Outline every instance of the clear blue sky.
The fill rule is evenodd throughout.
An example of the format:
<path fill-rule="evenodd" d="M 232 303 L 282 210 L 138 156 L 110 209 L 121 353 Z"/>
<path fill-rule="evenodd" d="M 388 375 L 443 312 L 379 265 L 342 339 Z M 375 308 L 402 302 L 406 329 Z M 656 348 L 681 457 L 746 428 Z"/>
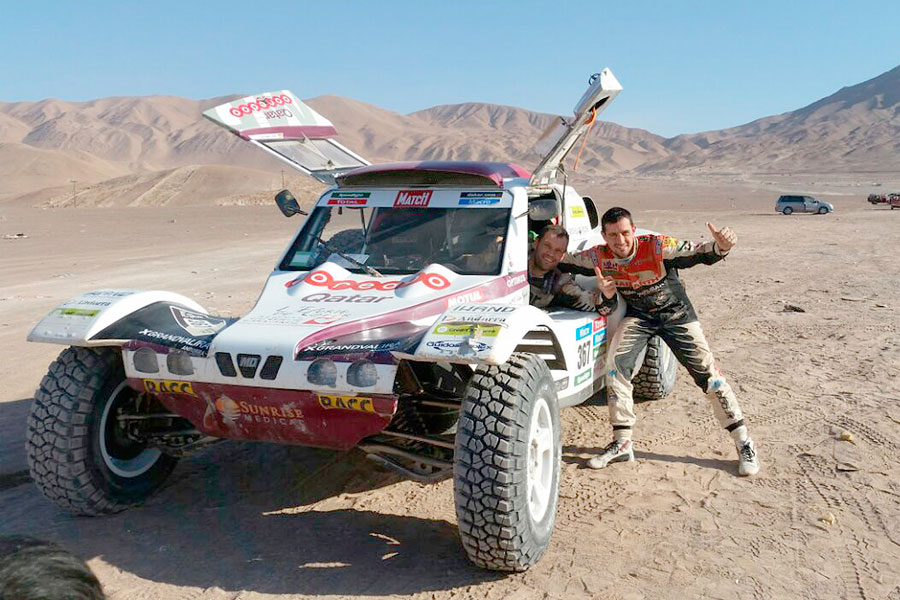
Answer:
<path fill-rule="evenodd" d="M 900 64 L 900 1 L 767 1 L 554 2 L 442 0 L 348 2 L 340 0 L 275 2 L 251 1 L 25 1 L 0 0 L 0 102 L 53 98 L 81 101 L 108 96 L 166 94 L 196 99 L 288 88 L 304 98 L 325 94 L 343 95 L 405 114 L 440 104 L 476 101 L 512 105 L 543 112 L 569 114 L 592 72 L 609 65 L 626 88 L 602 118 L 667 136 L 729 127 L 804 106 L 841 88 L 867 80 Z"/>

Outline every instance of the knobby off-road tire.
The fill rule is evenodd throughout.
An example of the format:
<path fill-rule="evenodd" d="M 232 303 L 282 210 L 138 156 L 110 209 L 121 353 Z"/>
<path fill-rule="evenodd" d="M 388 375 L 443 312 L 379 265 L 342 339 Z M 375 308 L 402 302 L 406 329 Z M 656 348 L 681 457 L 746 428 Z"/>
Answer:
<path fill-rule="evenodd" d="M 649 400 L 660 400 L 669 395 L 674 387 L 677 376 L 677 359 L 669 348 L 659 336 L 654 336 L 649 339 L 644 360 L 640 369 L 632 380 L 633 394 L 636 399 Z"/>
<path fill-rule="evenodd" d="M 470 381 L 463 401 L 455 441 L 454 477 L 456 510 L 462 543 L 470 560 L 481 568 L 504 571 L 524 571 L 537 562 L 548 546 L 554 526 L 558 497 L 561 451 L 560 417 L 556 393 L 549 369 L 541 359 L 533 355 L 516 353 L 503 366 L 478 367 Z"/>
<path fill-rule="evenodd" d="M 121 411 L 128 411 L 137 395 L 126 383 L 119 349 L 70 347 L 63 351 L 51 365 L 38 390 L 28 419 L 26 446 L 30 473 L 41 492 L 64 511 L 80 515 L 97 515 L 117 512 L 139 503 L 160 488 L 178 460 L 127 438 L 115 417 Z"/>

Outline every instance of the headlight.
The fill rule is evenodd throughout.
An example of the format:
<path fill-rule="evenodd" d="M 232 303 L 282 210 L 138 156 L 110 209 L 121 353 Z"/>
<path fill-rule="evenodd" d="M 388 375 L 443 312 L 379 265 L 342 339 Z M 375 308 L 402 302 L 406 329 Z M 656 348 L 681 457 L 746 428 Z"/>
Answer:
<path fill-rule="evenodd" d="M 351 386 L 358 387 L 370 387 L 375 385 L 377 381 L 377 371 L 375 365 L 370 360 L 361 359 L 351 364 L 347 373 L 347 381 Z"/>
<path fill-rule="evenodd" d="M 193 375 L 194 371 L 193 365 L 190 356 L 183 352 L 178 350 L 174 350 L 169 352 L 166 360 L 168 372 L 178 375 Z"/>
<path fill-rule="evenodd" d="M 156 354 L 152 349 L 146 347 L 142 347 L 135 352 L 133 356 L 133 360 L 135 368 L 137 371 L 145 373 L 159 373 L 159 367 Z"/>
<path fill-rule="evenodd" d="M 329 359 L 321 358 L 312 362 L 309 367 L 307 373 L 307 379 L 310 384 L 316 385 L 333 387 L 336 385 L 337 373 L 337 369 L 333 361 Z"/>

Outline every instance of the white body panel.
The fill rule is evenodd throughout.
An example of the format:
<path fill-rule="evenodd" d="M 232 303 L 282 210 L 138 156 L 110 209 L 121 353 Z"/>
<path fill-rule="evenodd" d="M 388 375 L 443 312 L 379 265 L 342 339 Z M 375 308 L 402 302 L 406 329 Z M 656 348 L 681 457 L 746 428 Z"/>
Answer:
<path fill-rule="evenodd" d="M 87 292 L 69 300 L 55 308 L 34 327 L 27 337 L 28 341 L 62 344 L 73 346 L 115 345 L 109 340 L 99 340 L 92 343 L 91 338 L 107 327 L 136 311 L 155 302 L 167 302 L 179 304 L 202 313 L 206 312 L 201 305 L 182 295 L 164 291 L 145 291 L 125 289 L 105 289 Z"/>

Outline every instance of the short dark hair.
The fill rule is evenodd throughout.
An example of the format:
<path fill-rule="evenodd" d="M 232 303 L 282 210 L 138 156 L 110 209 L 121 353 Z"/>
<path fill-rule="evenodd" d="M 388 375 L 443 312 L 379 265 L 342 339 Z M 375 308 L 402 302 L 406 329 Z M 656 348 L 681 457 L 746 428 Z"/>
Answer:
<path fill-rule="evenodd" d="M 569 235 L 565 228 L 561 225 L 554 224 L 550 224 L 541 229 L 538 233 L 537 241 L 539 241 L 548 235 L 552 235 L 556 237 L 560 237 L 565 238 L 568 242 L 569 238 Z"/>
<path fill-rule="evenodd" d="M 634 222 L 631 214 L 627 209 L 620 207 L 612 207 L 603 214 L 601 218 L 601 229 L 605 232 L 605 224 L 612 224 L 616 223 L 623 218 L 627 218 L 633 226 Z"/>
<path fill-rule="evenodd" d="M 0 537 L 0 600 L 34 600 L 50 598 L 64 598 L 68 600 L 105 600 L 99 581 L 83 561 L 57 544 L 25 536 Z"/>

